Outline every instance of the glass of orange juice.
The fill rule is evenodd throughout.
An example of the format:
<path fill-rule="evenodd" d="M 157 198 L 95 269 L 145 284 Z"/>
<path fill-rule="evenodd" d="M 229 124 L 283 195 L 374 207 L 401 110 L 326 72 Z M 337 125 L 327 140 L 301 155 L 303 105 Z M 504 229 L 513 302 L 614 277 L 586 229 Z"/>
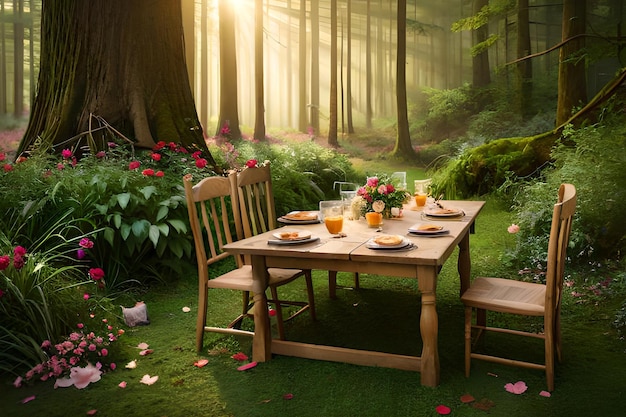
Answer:
<path fill-rule="evenodd" d="M 421 207 L 425 206 L 427 200 L 427 196 L 428 197 L 426 193 L 416 193 L 414 197 L 415 199 L 416 205 L 417 207 Z"/>
<path fill-rule="evenodd" d="M 332 200 L 330 201 L 320 201 L 319 206 L 321 220 L 323 221 L 327 229 L 330 234 L 340 234 L 343 228 L 344 210 L 343 200 Z"/>

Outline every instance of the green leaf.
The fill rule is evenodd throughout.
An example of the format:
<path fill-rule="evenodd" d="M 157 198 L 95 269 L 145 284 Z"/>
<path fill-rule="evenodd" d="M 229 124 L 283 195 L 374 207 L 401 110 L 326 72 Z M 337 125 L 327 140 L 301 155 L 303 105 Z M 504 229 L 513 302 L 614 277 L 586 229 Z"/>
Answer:
<path fill-rule="evenodd" d="M 150 225 L 149 228 L 149 238 L 153 244 L 155 248 L 156 248 L 159 241 L 160 233 L 158 226 L 154 225 Z"/>
<path fill-rule="evenodd" d="M 187 233 L 187 227 L 186 223 L 178 219 L 168 219 L 167 221 L 171 226 L 175 228 L 175 230 L 179 233 Z"/>
<path fill-rule="evenodd" d="M 164 223 L 161 223 L 156 226 L 158 227 L 161 234 L 167 237 L 169 234 L 170 229 L 168 225 Z"/>
<path fill-rule="evenodd" d="M 157 190 L 155 186 L 147 186 L 140 189 L 140 191 L 146 200 L 149 200 L 152 195 L 156 193 Z"/>
<path fill-rule="evenodd" d="M 121 225 L 120 229 L 120 233 L 123 240 L 126 241 L 130 235 L 131 231 L 131 225 L 125 223 Z"/>
<path fill-rule="evenodd" d="M 139 238 L 145 237 L 149 232 L 149 231 L 151 224 L 147 220 L 143 219 L 136 221 L 132 224 L 132 231 L 133 235 Z"/>
<path fill-rule="evenodd" d="M 115 213 L 117 214 L 114 214 L 113 219 L 115 227 L 119 229 L 121 225 L 122 219 L 121 215 L 119 213 Z"/>
<path fill-rule="evenodd" d="M 122 193 L 115 196 L 117 197 L 117 201 L 119 205 L 122 209 L 125 209 L 128 205 L 130 201 L 131 195 L 130 193 Z"/>
<path fill-rule="evenodd" d="M 114 241 L 115 233 L 114 229 L 105 226 L 103 235 L 106 242 L 107 241 L 113 248 L 114 244 Z"/>
<path fill-rule="evenodd" d="M 156 221 L 159 221 L 165 218 L 169 213 L 169 209 L 167 206 L 163 205 L 159 208 L 156 218 Z"/>
<path fill-rule="evenodd" d="M 95 204 L 95 207 L 99 214 L 103 215 L 107 214 L 109 206 L 105 204 Z"/>

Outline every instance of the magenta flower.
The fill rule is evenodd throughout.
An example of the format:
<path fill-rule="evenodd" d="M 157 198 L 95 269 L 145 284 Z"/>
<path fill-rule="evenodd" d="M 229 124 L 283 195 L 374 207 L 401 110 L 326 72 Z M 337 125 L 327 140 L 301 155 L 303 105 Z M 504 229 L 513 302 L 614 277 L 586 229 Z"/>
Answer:
<path fill-rule="evenodd" d="M 26 253 L 27 252 L 25 248 L 21 246 L 16 246 L 14 249 L 14 255 L 19 256 L 24 256 Z"/>
<path fill-rule="evenodd" d="M 92 279 L 96 281 L 99 281 L 103 279 L 105 275 L 104 271 L 100 268 L 91 268 L 89 271 L 89 275 L 91 278 Z"/>
<path fill-rule="evenodd" d="M 86 293 L 84 293 L 83 298 L 85 300 L 89 300 L 90 296 L 90 294 Z"/>
<path fill-rule="evenodd" d="M 100 159 L 103 159 L 106 155 L 105 151 L 100 151 L 96 153 L 96 157 Z"/>
<path fill-rule="evenodd" d="M 68 149 L 63 149 L 62 151 L 62 155 L 63 159 L 69 159 L 72 155 L 72 151 Z"/>
<path fill-rule="evenodd" d="M 13 264 L 14 268 L 18 270 L 22 268 L 25 264 L 25 260 L 24 260 L 23 256 L 15 255 L 13 259 Z"/>
<path fill-rule="evenodd" d="M 61 171 L 62 170 L 66 167 L 65 166 L 63 163 L 59 162 L 57 165 L 57 170 Z"/>
<path fill-rule="evenodd" d="M 78 249 L 76 255 L 77 259 L 81 260 L 85 258 L 86 256 L 86 254 L 84 250 L 82 249 Z"/>
<path fill-rule="evenodd" d="M 80 246 L 83 248 L 89 249 L 93 247 L 94 246 L 94 242 L 87 238 L 82 238 L 79 242 L 79 246 Z"/>
<path fill-rule="evenodd" d="M 4 270 L 9 266 L 11 261 L 10 256 L 6 255 L 2 255 L 1 257 L 0 255 L 0 270 Z"/>

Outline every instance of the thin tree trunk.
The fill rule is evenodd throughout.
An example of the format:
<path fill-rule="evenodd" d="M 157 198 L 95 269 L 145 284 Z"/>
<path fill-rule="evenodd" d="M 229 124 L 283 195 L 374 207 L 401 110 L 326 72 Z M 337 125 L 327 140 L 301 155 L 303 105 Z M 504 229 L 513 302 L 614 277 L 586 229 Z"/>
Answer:
<path fill-rule="evenodd" d="M 338 70 L 337 61 L 337 0 L 330 0 L 331 25 L 330 42 L 330 84 L 329 123 L 328 144 L 333 147 L 338 147 L 337 128 L 338 128 L 337 101 L 337 68 Z"/>
<path fill-rule="evenodd" d="M 306 0 L 300 0 L 299 21 L 299 60 L 299 69 L 298 74 L 299 90 L 299 118 L 298 127 L 301 132 L 307 132 L 308 123 L 306 103 L 307 103 L 306 84 L 307 77 L 306 76 Z"/>
<path fill-rule="evenodd" d="M 264 102 L 264 73 L 263 60 L 264 54 L 263 49 L 263 0 L 255 0 L 255 51 L 254 49 L 255 58 L 255 119 L 254 138 L 259 141 L 266 141 L 265 119 L 264 118 L 265 113 Z"/>
<path fill-rule="evenodd" d="M 520 61 L 517 65 L 518 87 L 520 113 L 525 117 L 531 116 L 533 112 L 532 99 L 532 59 Z M 517 57 L 518 59 L 531 54 L 531 43 L 529 25 L 529 0 L 518 0 L 517 23 Z"/>
<path fill-rule="evenodd" d="M 366 7 L 366 44 L 365 48 L 366 66 L 365 70 L 366 76 L 365 94 L 366 96 L 366 126 L 369 130 L 372 126 L 372 81 L 371 56 L 372 52 L 371 43 L 371 30 L 370 7 L 370 0 L 367 0 Z"/>
<path fill-rule="evenodd" d="M 490 82 L 490 74 L 489 57 L 486 48 L 483 52 L 473 57 L 472 61 L 473 67 L 473 86 L 477 88 L 487 86 Z M 482 26 L 474 30 L 473 31 L 473 41 L 475 45 L 486 40 L 489 34 L 488 31 L 488 25 L 487 23 Z M 484 7 L 488 5 L 488 0 L 474 0 L 473 5 L 473 14 L 476 15 Z"/>
<path fill-rule="evenodd" d="M 398 130 L 396 142 L 393 154 L 404 159 L 411 159 L 414 155 L 414 151 L 411 145 L 411 140 L 409 130 L 406 85 L 406 0 L 398 0 L 397 21 L 397 49 L 396 82 L 396 92 L 397 118 Z"/>
<path fill-rule="evenodd" d="M 346 74 L 346 103 L 348 134 L 355 133 L 353 122 L 352 105 L 352 64 L 351 66 L 352 58 L 352 15 L 351 6 L 352 0 L 347 0 L 347 41 Z"/>
<path fill-rule="evenodd" d="M 219 6 L 220 64 L 220 113 L 219 120 L 216 131 L 217 136 L 221 135 L 226 128 L 228 128 L 230 137 L 234 139 L 242 138 L 239 125 L 237 68 L 233 2 L 229 0 L 219 0 Z"/>
<path fill-rule="evenodd" d="M 319 0 L 311 0 L 311 71 L 310 78 L 311 88 L 310 95 L 311 99 L 310 106 L 310 122 L 313 135 L 317 136 L 319 133 L 319 54 Z"/>
<path fill-rule="evenodd" d="M 14 114 L 16 118 L 21 118 L 24 110 L 24 102 L 23 98 L 24 94 L 24 14 L 24 0 L 19 0 L 14 3 L 14 52 L 13 50 L 14 58 Z"/>

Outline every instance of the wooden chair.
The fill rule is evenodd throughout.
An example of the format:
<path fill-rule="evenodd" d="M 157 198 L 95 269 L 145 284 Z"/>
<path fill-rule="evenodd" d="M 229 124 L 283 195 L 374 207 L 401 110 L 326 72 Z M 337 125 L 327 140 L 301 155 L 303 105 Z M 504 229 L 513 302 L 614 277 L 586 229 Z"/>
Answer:
<path fill-rule="evenodd" d="M 240 172 L 230 171 L 229 176 L 231 187 L 236 191 L 238 204 L 232 208 L 236 218 L 242 220 L 236 223 L 238 236 L 246 238 L 275 229 L 277 222 L 273 195 L 270 166 L 268 161 L 263 167 L 246 168 Z M 289 320 L 308 310 L 312 319 L 316 319 L 313 287 L 312 283 L 311 270 L 272 268 L 268 268 L 270 276 L 284 276 L 283 280 L 292 281 L 302 276 L 305 278 L 308 300 L 307 302 L 301 301 L 283 300 L 278 297 L 276 286 L 269 286 L 276 311 L 279 338 L 284 340 L 284 327 L 282 306 L 288 305 L 301 307 L 284 320 Z M 244 258 L 244 264 L 250 264 L 250 259 Z"/>
<path fill-rule="evenodd" d="M 198 351 L 202 350 L 204 333 L 211 332 L 252 336 L 253 332 L 242 330 L 238 328 L 245 317 L 252 316 L 249 312 L 251 307 L 249 294 L 252 289 L 252 270 L 250 265 L 245 265 L 241 257 L 235 257 L 237 268 L 213 278 L 210 277 L 210 267 L 216 262 L 233 255 L 223 251 L 223 246 L 233 241 L 231 229 L 233 217 L 232 207 L 237 205 L 235 192 L 229 179 L 224 177 L 208 177 L 193 185 L 191 175 L 185 175 L 183 181 L 191 228 L 193 233 L 198 270 L 198 312 L 196 330 L 196 346 Z M 225 327 L 207 327 L 208 289 L 217 288 L 243 291 L 243 305 L 241 314 Z M 271 269 L 269 286 L 276 295 L 276 287 L 289 283 L 297 276 L 290 270 L 284 271 Z M 278 316 L 279 337 L 284 337 L 282 333 L 282 316 Z"/>
<path fill-rule="evenodd" d="M 470 362 L 472 358 L 498 363 L 528 368 L 545 370 L 548 390 L 554 391 L 554 356 L 561 362 L 560 308 L 566 253 L 572 224 L 572 220 L 576 207 L 576 188 L 570 184 L 561 184 L 558 194 L 558 201 L 554 206 L 549 240 L 546 276 L 546 285 L 499 278 L 476 278 L 466 292 L 460 297 L 465 306 L 465 368 L 466 376 L 470 375 Z M 545 363 L 535 363 L 475 353 L 472 352 L 472 329 L 477 329 L 477 339 L 486 331 L 493 331 L 543 339 L 545 347 Z M 492 311 L 518 315 L 543 317 L 544 332 L 540 334 L 516 330 L 490 327 L 486 326 L 486 311 Z M 472 314 L 476 308 L 476 324 L 472 324 Z"/>

